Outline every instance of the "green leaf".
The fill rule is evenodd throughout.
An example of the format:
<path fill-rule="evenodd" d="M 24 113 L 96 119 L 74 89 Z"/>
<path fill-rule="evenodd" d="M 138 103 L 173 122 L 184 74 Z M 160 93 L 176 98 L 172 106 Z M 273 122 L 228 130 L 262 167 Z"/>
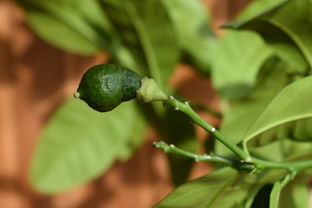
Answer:
<path fill-rule="evenodd" d="M 237 99 L 249 93 L 254 86 L 256 82 L 257 73 L 265 61 L 272 55 L 272 51 L 270 49 L 262 40 L 258 35 L 252 32 L 243 32 L 229 31 L 223 38 L 214 44 L 213 49 L 213 53 L 211 53 L 212 63 L 212 75 L 214 87 L 218 90 L 221 96 L 228 98 Z"/>
<path fill-rule="evenodd" d="M 55 193 L 67 190 L 87 182 L 97 177 L 106 171 L 125 148 L 126 144 L 133 139 L 133 134 L 136 138 L 140 129 L 136 129 L 137 120 L 141 122 L 135 106 L 133 102 L 123 104 L 115 110 L 104 114 L 94 111 L 81 102 L 76 99 L 69 99 L 61 106 L 47 125 L 42 134 L 31 164 L 30 175 L 33 187 L 43 193 Z M 140 133 L 143 136 L 144 131 Z"/>
<path fill-rule="evenodd" d="M 193 1 L 185 0 L 161 0 L 166 10 L 172 21 L 176 31 L 180 47 L 190 58 L 197 65 L 204 71 L 206 71 L 210 68 L 212 51 L 211 46 L 216 39 L 214 34 L 210 26 L 211 18 L 208 12 L 203 5 L 202 1 L 198 0 L 191 0 Z"/>
<path fill-rule="evenodd" d="M 299 68 L 307 68 L 307 66 L 312 66 L 312 42 L 310 38 L 310 32 L 312 28 L 312 23 L 310 20 L 312 16 L 311 7 L 312 9 L 312 2 L 309 0 L 287 0 L 265 11 L 246 21 L 238 21 L 225 25 L 228 27 L 239 29 L 248 29 L 256 31 L 263 36 L 263 37 L 275 50 L 279 56 L 289 63 Z"/>
<path fill-rule="evenodd" d="M 262 68 L 258 76 L 256 86 L 248 96 L 237 101 L 232 104 L 229 108 L 225 110 L 223 118 L 221 125 L 221 132 L 226 138 L 230 140 L 234 143 L 239 143 L 243 138 L 244 133 L 250 125 L 261 113 L 265 107 L 280 90 L 288 83 L 288 79 L 286 73 L 288 66 L 284 63 L 278 60 L 273 58 L 268 61 Z M 217 154 L 226 155 L 230 155 L 232 154 L 226 147 L 217 141 L 215 146 Z"/>
<path fill-rule="evenodd" d="M 31 0 L 18 0 L 17 2 L 23 6 L 26 12 L 28 22 L 34 31 L 44 40 L 58 48 L 74 53 L 85 55 L 92 55 L 103 49 L 109 49 L 115 40 L 110 34 L 111 26 L 105 15 L 96 1 L 82 0 L 77 1 L 75 0 L 55 0 L 51 1 Z"/>
<path fill-rule="evenodd" d="M 124 45 L 129 50 L 135 54 L 137 60 L 141 60 L 141 65 L 146 64 L 149 72 L 147 75 L 152 76 L 157 82 L 163 86 L 165 86 L 172 72 L 177 60 L 179 54 L 177 42 L 174 29 L 168 16 L 160 1 L 160 0 L 143 1 L 139 0 L 131 0 L 127 1 L 115 0 L 102 0 L 103 7 L 107 13 L 117 32 L 120 35 Z"/>
<path fill-rule="evenodd" d="M 215 171 L 206 175 L 191 181 L 179 187 L 172 192 L 161 201 L 153 207 L 158 208 L 167 208 L 171 207 L 180 208 L 218 208 L 223 207 L 240 208 L 245 203 L 246 197 L 254 197 L 254 194 L 249 194 L 250 190 L 258 190 L 265 184 L 280 178 L 286 172 L 280 171 L 263 172 L 258 175 L 245 173 L 240 173 L 230 167 L 226 167 Z"/>
<path fill-rule="evenodd" d="M 312 116 L 312 108 L 309 107 L 312 106 L 312 94 L 310 93 L 312 89 L 312 76 L 310 76 L 297 81 L 296 81 L 289 85 L 284 88 L 270 103 L 263 111 L 259 117 L 252 123 L 245 133 L 243 139 L 244 144 L 256 137 L 258 135 L 272 128 L 288 122 L 297 120 L 307 118 Z"/>

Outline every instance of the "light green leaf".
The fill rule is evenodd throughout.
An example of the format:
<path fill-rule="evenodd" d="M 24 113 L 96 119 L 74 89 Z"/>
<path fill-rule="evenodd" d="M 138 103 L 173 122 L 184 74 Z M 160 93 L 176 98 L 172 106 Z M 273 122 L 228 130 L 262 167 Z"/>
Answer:
<path fill-rule="evenodd" d="M 277 126 L 288 122 L 297 120 L 307 118 L 312 116 L 312 108 L 309 106 L 312 106 L 312 96 L 311 92 L 312 88 L 312 75 L 292 83 L 287 86 L 276 96 L 274 98 L 261 114 L 250 126 L 245 133 L 243 139 L 244 145 L 250 140 L 254 138 L 258 135 L 272 128 Z"/>
<path fill-rule="evenodd" d="M 219 91 L 220 95 L 229 98 L 238 98 L 244 96 L 249 93 L 256 83 L 256 77 L 259 70 L 265 61 L 272 55 L 272 51 L 270 49 L 262 40 L 258 35 L 252 32 L 245 31 L 243 32 L 229 31 L 224 37 L 213 45 L 213 51 L 210 55 L 212 59 L 212 75 L 214 87 Z"/>
<path fill-rule="evenodd" d="M 30 176 L 31 182 L 34 188 L 44 193 L 55 193 L 67 190 L 80 185 L 96 178 L 107 170 L 124 149 L 126 144 L 132 139 L 133 133 L 136 137 L 141 129 L 136 129 L 137 119 L 141 119 L 138 114 L 135 104 L 133 102 L 125 103 L 112 112 L 103 113 L 99 113 L 91 109 L 84 103 L 76 99 L 68 99 L 60 108 L 49 122 L 43 132 L 40 139 L 33 158 L 30 171 Z M 141 132 L 142 137 L 144 132 Z"/>
<path fill-rule="evenodd" d="M 312 2 L 309 0 L 287 0 L 265 11 L 246 21 L 238 21 L 225 25 L 228 27 L 239 29 L 248 29 L 256 31 L 263 36 L 263 37 L 275 50 L 280 57 L 297 67 L 305 69 L 308 65 L 311 69 L 312 63 L 312 42 L 310 37 L 312 26 L 311 18 L 312 16 Z"/>
<path fill-rule="evenodd" d="M 85 55 L 92 55 L 105 48 L 109 50 L 115 40 L 113 36 L 110 35 L 111 27 L 105 15 L 96 1 L 82 0 L 77 1 L 75 0 L 55 0 L 51 1 L 31 0 L 18 0 L 17 2 L 23 6 L 26 12 L 28 21 L 33 30 L 43 39 L 56 47 L 75 53 Z"/>
<path fill-rule="evenodd" d="M 269 183 L 279 178 L 285 174 L 285 172 L 276 170 L 271 172 L 261 173 L 259 175 L 244 173 L 240 173 L 230 167 L 226 167 L 215 171 L 206 175 L 191 181 L 179 187 L 153 207 L 158 208 L 218 208 L 223 207 L 240 208 L 245 203 L 246 197 L 254 197 L 254 194 L 249 194 L 250 191 L 255 189 L 259 190 L 264 184 Z"/>
<path fill-rule="evenodd" d="M 212 30 L 210 26 L 211 18 L 202 1 L 198 0 L 191 0 L 193 1 L 185 0 L 161 0 L 170 17 L 177 33 L 179 44 L 182 49 L 203 71 L 207 71 L 209 69 L 211 62 L 211 55 L 213 52 L 211 49 L 211 45 L 215 41 L 215 37 Z"/>

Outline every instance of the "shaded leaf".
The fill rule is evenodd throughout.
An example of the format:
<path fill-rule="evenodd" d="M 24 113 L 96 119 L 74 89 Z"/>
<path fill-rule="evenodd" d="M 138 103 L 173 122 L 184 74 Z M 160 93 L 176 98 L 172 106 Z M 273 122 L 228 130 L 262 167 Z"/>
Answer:
<path fill-rule="evenodd" d="M 85 55 L 92 55 L 105 48 L 105 49 L 110 50 L 110 46 L 114 44 L 115 38 L 110 35 L 111 27 L 110 23 L 107 20 L 107 18 L 96 1 L 82 0 L 77 1 L 75 0 L 56 0 L 52 1 L 30 0 L 18 0 L 17 2 L 23 6 L 26 12 L 28 21 L 33 30 L 43 39 L 56 47 L 75 53 Z"/>
<path fill-rule="evenodd" d="M 136 120 L 141 119 L 138 115 L 134 103 L 130 102 L 122 105 L 114 111 L 105 113 L 105 114 L 94 111 L 81 102 L 76 99 L 70 99 L 64 103 L 49 122 L 43 132 L 33 158 L 30 173 L 32 185 L 38 190 L 45 193 L 54 193 L 64 191 L 82 184 L 91 180 L 97 177 L 110 167 L 132 137 L 134 131 L 138 136 L 138 132 L 143 129 L 136 129 Z M 144 132 L 141 132 L 142 137 Z"/>

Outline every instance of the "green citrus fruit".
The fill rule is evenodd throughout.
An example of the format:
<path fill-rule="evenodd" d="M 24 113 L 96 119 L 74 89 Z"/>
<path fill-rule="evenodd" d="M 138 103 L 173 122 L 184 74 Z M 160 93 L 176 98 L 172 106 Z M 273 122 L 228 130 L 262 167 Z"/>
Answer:
<path fill-rule="evenodd" d="M 75 92 L 75 97 L 78 97 L 86 102 L 89 106 L 98 111 L 103 112 L 110 111 L 116 107 L 122 102 L 130 100 L 136 98 L 136 91 L 140 88 L 141 84 L 141 78 L 138 74 L 133 71 L 126 68 L 108 64 L 104 64 L 100 65 L 97 65 L 89 69 L 83 76 L 80 83 L 76 93 Z"/>

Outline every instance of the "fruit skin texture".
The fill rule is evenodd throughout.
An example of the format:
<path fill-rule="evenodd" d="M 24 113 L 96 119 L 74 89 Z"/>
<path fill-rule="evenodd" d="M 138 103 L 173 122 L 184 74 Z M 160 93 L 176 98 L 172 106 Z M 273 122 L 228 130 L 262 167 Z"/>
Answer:
<path fill-rule="evenodd" d="M 122 102 L 130 100 L 136 98 L 136 91 L 140 88 L 141 84 L 141 78 L 138 74 L 133 71 L 126 68 L 121 67 L 109 64 L 103 64 L 94 66 L 87 71 L 83 76 L 80 83 L 76 93 L 75 92 L 75 97 L 78 97 L 83 100 L 92 108 L 100 112 L 105 112 L 110 111 L 116 107 Z"/>

